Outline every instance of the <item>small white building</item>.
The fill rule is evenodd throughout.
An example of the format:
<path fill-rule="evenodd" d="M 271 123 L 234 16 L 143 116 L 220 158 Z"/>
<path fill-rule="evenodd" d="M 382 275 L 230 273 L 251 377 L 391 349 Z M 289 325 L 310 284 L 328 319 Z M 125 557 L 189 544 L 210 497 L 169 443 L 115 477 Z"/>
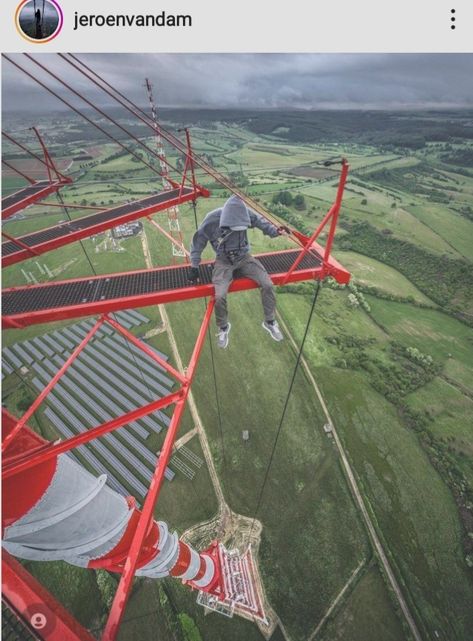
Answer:
<path fill-rule="evenodd" d="M 331 435 L 332 429 L 332 425 L 329 423 L 325 423 L 323 427 L 325 433 L 329 435 Z"/>

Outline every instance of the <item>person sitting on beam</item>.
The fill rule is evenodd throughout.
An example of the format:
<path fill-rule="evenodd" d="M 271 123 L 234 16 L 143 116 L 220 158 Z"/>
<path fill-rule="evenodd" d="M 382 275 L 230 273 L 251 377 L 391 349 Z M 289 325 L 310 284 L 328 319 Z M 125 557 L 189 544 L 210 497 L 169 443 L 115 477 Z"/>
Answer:
<path fill-rule="evenodd" d="M 249 208 L 239 196 L 233 194 L 223 206 L 208 213 L 193 236 L 190 251 L 191 266 L 188 277 L 192 285 L 199 281 L 199 266 L 203 250 L 209 241 L 216 254 L 216 260 L 213 268 L 212 279 L 215 289 L 215 314 L 218 331 L 217 342 L 219 347 L 224 348 L 228 346 L 231 325 L 228 320 L 227 301 L 227 291 L 238 269 L 238 276 L 249 278 L 256 282 L 261 289 L 261 296 L 264 314 L 263 327 L 276 342 L 284 339 L 275 317 L 276 300 L 272 281 L 266 270 L 260 262 L 250 254 L 250 246 L 247 234 L 249 228 L 257 228 L 272 238 L 286 234 L 290 231 L 285 226 L 277 227 Z"/>

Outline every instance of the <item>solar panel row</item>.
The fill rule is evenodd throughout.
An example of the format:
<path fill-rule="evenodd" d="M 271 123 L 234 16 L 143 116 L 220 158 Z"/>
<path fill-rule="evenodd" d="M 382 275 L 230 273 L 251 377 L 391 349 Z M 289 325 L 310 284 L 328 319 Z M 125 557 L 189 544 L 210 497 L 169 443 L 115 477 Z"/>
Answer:
<path fill-rule="evenodd" d="M 23 341 L 22 346 L 24 348 L 32 355 L 34 359 L 39 360 L 43 360 L 44 356 L 35 346 L 30 340 L 26 340 L 28 341 Z"/>
<path fill-rule="evenodd" d="M 4 359 L 2 362 L 2 373 L 4 373 L 6 375 L 13 373 L 14 370 L 13 369 Z"/>
<path fill-rule="evenodd" d="M 182 461 L 176 456 L 174 455 L 169 462 L 173 465 L 187 477 L 191 480 L 195 477 L 195 471 Z"/>
<path fill-rule="evenodd" d="M 64 334 L 64 333 L 63 329 L 62 331 L 57 330 L 52 333 L 52 337 L 57 341 L 65 346 L 65 348 L 70 349 L 68 350 L 73 350 L 75 344 L 68 339 Z"/>
<path fill-rule="evenodd" d="M 49 357 L 53 357 L 54 351 L 43 341 L 41 337 L 36 337 L 31 340 L 31 341 L 40 352 L 43 356 L 45 355 Z"/>
<path fill-rule="evenodd" d="M 184 445 L 179 448 L 178 452 L 184 456 L 191 462 L 199 468 L 203 465 L 203 460 L 197 455 L 192 451 Z"/>
<path fill-rule="evenodd" d="M 119 402 L 115 405 L 118 414 L 122 414 L 126 411 L 134 409 L 138 406 L 128 402 L 104 380 L 90 372 L 86 366 L 78 361 L 68 368 L 66 376 L 71 376 L 86 389 L 91 389 L 94 393 L 94 398 L 103 401 L 108 406 L 108 401 L 110 397 L 115 398 Z M 142 438 L 146 438 L 149 434 L 143 427 L 136 422 L 132 422 L 127 424 L 134 429 Z M 64 361 L 57 356 L 54 360 L 57 365 L 61 366 Z M 106 397 L 100 390 L 100 388 L 109 393 L 109 397 Z M 80 371 L 86 374 L 87 378 L 81 375 Z M 96 384 L 91 386 L 91 382 Z"/>
<path fill-rule="evenodd" d="M 89 354 L 93 354 L 95 349 L 103 355 L 109 358 L 111 362 L 119 365 L 131 375 L 130 382 L 134 387 L 140 389 L 147 399 L 152 400 L 153 396 L 149 391 L 153 390 L 157 397 L 162 393 L 167 394 L 168 390 L 149 377 L 140 369 L 132 365 L 125 359 L 117 355 L 115 351 L 107 347 L 102 343 L 97 343 L 92 346 L 88 346 L 86 350 Z M 159 411 L 153 414 L 167 427 L 169 424 L 169 419 L 163 412 Z M 138 381 L 143 379 L 144 385 Z M 135 394 L 135 398 L 139 399 Z M 147 387 L 151 388 L 148 390 Z"/>
<path fill-rule="evenodd" d="M 142 443 L 134 436 L 128 432 L 126 428 L 121 428 L 115 433 L 124 440 L 148 462 L 153 470 L 156 463 L 156 456 Z M 90 385 L 89 381 L 78 372 L 69 370 L 65 376 L 71 376 L 81 385 L 83 389 L 87 389 Z M 115 441 L 114 436 L 109 434 L 111 443 L 115 444 L 120 453 L 125 454 L 131 450 L 125 449 Z M 108 400 L 102 392 L 94 388 L 95 397 L 105 404 Z M 81 393 L 79 388 L 73 383 L 63 378 L 63 382 L 67 385 L 69 382 L 71 390 L 77 394 Z M 138 469 L 147 477 L 149 470 L 142 465 L 140 460 L 136 459 Z M 174 473 L 171 470 L 167 468 L 165 474 L 166 478 L 171 481 L 174 477 Z M 84 400 L 89 401 L 90 397 L 84 396 Z M 131 462 L 136 463 L 133 457 Z M 132 423 L 127 426 L 131 427 Z M 118 413 L 122 413 L 121 409 Z M 106 414 L 101 415 L 106 417 Z M 96 408 L 97 406 L 94 402 Z"/>
<path fill-rule="evenodd" d="M 85 391 L 89 384 L 85 378 L 76 372 L 73 376 L 83 384 L 82 388 L 70 379 L 69 372 L 61 378 L 61 382 L 56 385 L 51 393 L 57 395 L 84 418 L 88 423 L 88 427 L 94 427 L 99 423 L 96 417 L 103 422 L 123 413 L 116 405 L 112 403 L 98 390 L 94 388 L 94 395 L 105 405 L 112 409 L 113 414 L 106 411 Z M 150 482 L 155 465 L 156 457 L 135 438 L 121 427 L 115 434 L 108 433 L 102 437 L 118 453 L 123 456 L 146 481 Z M 54 374 L 57 369 L 50 361 L 45 360 L 43 364 L 46 370 L 36 362 L 32 367 L 45 382 L 51 378 L 48 374 Z M 148 461 L 152 467 L 146 465 L 128 448 L 115 435 L 118 434 L 137 450 L 139 444 L 141 452 L 146 452 Z M 166 478 L 171 481 L 174 476 L 172 470 L 166 470 Z M 78 398 L 85 402 L 87 409 L 82 406 L 78 405 Z"/>
<path fill-rule="evenodd" d="M 168 389 L 155 379 L 150 376 L 143 370 L 141 361 L 136 358 L 134 361 L 130 361 L 131 356 L 128 350 L 119 348 L 114 348 L 114 344 L 110 344 L 106 341 L 96 343 L 92 346 L 88 346 L 86 351 L 90 353 L 95 353 L 97 357 L 103 360 L 104 356 L 122 368 L 127 372 L 127 376 L 131 374 L 135 382 L 144 381 L 141 385 L 141 392 L 151 399 L 150 391 L 153 390 L 154 393 L 168 393 Z"/>
<path fill-rule="evenodd" d="M 123 311 L 116 312 L 115 315 L 119 320 L 119 322 L 126 322 L 130 324 L 130 326 L 134 326 L 136 327 L 141 325 L 142 323 L 143 322 L 131 314 L 126 310 L 121 310 Z"/>
<path fill-rule="evenodd" d="M 88 393 L 72 381 L 68 373 L 61 378 L 61 385 L 74 394 L 77 400 L 84 401 L 87 408 L 91 410 L 95 417 L 89 412 L 82 407 L 82 414 L 89 417 L 90 427 L 95 420 L 94 425 L 98 424 L 97 418 L 101 421 L 108 421 L 117 416 L 123 414 L 123 411 L 115 404 L 107 399 L 99 390 L 94 389 L 95 398 L 92 398 Z M 57 369 L 51 362 L 45 361 L 44 365 L 51 374 L 54 374 Z M 96 398 L 100 400 L 104 406 L 111 411 L 106 411 L 103 406 L 99 405 L 95 400 Z M 32 367 L 39 373 L 40 366 L 36 364 Z M 89 384 L 82 378 L 86 386 Z M 46 372 L 46 378 L 51 378 Z M 59 383 L 53 390 L 54 391 L 58 387 Z"/>
<path fill-rule="evenodd" d="M 110 326 L 103 325 L 97 333 L 97 338 L 111 337 L 105 349 L 113 354 L 125 370 L 117 368 L 113 362 L 109 371 L 100 364 L 104 362 L 101 340 L 87 346 L 88 354 L 83 353 L 73 364 L 48 396 L 48 401 L 55 409 L 47 407 L 45 414 L 62 435 L 68 438 L 115 416 L 147 403 L 161 394 L 168 394 L 175 381 L 155 370 L 160 366 L 124 338 L 116 335 Z M 129 493 L 119 481 L 113 477 L 108 466 L 110 462 L 135 492 L 142 496 L 146 495 L 147 489 L 114 454 L 110 446 L 127 461 L 147 482 L 151 480 L 157 457 L 138 439 L 123 427 L 114 434 L 107 434 L 101 437 L 110 447 L 106 447 L 99 439 L 77 449 L 80 454 L 96 472 L 108 475 L 110 485 L 122 493 Z M 72 350 L 86 336 L 95 321 L 90 319 L 13 346 L 21 361 L 9 347 L 2 351 L 15 368 L 21 367 L 22 362 L 33 367 L 38 376 L 33 379 L 34 386 L 41 391 L 62 365 L 69 354 L 59 355 L 64 353 L 65 348 Z M 150 320 L 132 309 L 115 315 L 118 322 L 129 328 Z M 124 392 L 130 382 L 130 375 L 141 375 L 142 358 L 147 358 L 145 380 L 146 386 L 134 379 L 133 384 L 143 393 L 144 397 L 130 389 L 126 399 Z M 161 423 L 169 425 L 169 418 L 160 412 L 140 419 L 151 424 L 155 431 L 161 431 Z M 147 438 L 148 432 L 135 421 L 131 425 L 142 438 Z M 194 472 L 184 463 L 180 462 L 180 469 L 188 476 Z M 107 466 L 102 463 L 91 450 L 98 452 L 107 461 Z M 176 475 L 167 467 L 164 475 L 170 480 Z M 138 453 L 151 468 L 147 467 L 134 453 Z M 167 357 L 158 351 L 162 359 Z M 138 355 L 141 361 L 136 367 Z"/>
<path fill-rule="evenodd" d="M 13 344 L 12 349 L 17 355 L 20 359 L 24 365 L 29 366 L 32 364 L 34 359 L 28 354 L 22 346 L 18 344 Z"/>
<path fill-rule="evenodd" d="M 128 309 L 125 313 L 133 317 L 142 324 L 146 324 L 150 322 L 150 320 L 145 316 L 136 310 L 132 309 Z"/>
<path fill-rule="evenodd" d="M 166 375 L 162 373 L 165 369 L 155 361 L 150 358 L 145 352 L 134 345 L 123 341 L 115 335 L 115 336 L 108 338 L 103 341 L 103 344 L 120 351 L 121 354 L 129 358 L 130 358 L 130 352 L 135 356 L 133 357 L 139 356 L 140 369 L 146 372 L 167 388 L 173 387 L 174 381 Z"/>
<path fill-rule="evenodd" d="M 88 463 L 93 472 L 100 474 L 105 474 L 107 477 L 107 484 L 113 489 L 117 491 L 122 495 L 127 496 L 129 492 L 120 482 L 116 480 L 110 472 L 95 456 L 84 444 L 74 449 L 74 451 L 70 451 L 66 454 L 81 464 L 82 461 L 78 454 Z M 48 408 L 45 412 L 46 416 L 63 437 L 70 438 L 74 436 L 74 432 L 67 427 L 62 420 L 52 409 Z"/>
<path fill-rule="evenodd" d="M 104 461 L 106 461 L 108 470 L 112 469 L 122 477 L 138 496 L 144 497 L 147 493 L 147 489 L 145 485 L 131 473 L 129 469 L 117 458 L 113 452 L 97 439 L 95 439 L 89 443 L 91 448 L 101 455 Z M 66 419 L 68 423 L 76 428 L 76 433 L 80 433 L 86 431 L 86 426 L 75 416 L 68 409 L 61 400 L 51 393 L 47 399 Z M 74 409 L 78 409 L 77 405 L 66 391 L 61 388 L 59 383 L 54 389 L 58 388 L 58 393 L 69 402 Z M 44 385 L 38 378 L 34 378 L 33 383 L 37 389 L 42 390 Z"/>
<path fill-rule="evenodd" d="M 64 352 L 65 347 L 62 343 L 55 340 L 54 335 L 47 334 L 43 334 L 41 338 L 43 342 L 44 343 L 48 345 L 52 350 L 55 353 L 60 353 Z"/>
<path fill-rule="evenodd" d="M 132 390 L 137 388 L 138 383 L 131 378 L 127 378 L 126 374 L 122 374 L 121 370 L 110 371 L 105 369 L 98 361 L 93 359 L 97 355 L 90 348 L 90 356 L 85 351 L 81 353 L 80 360 L 75 364 L 79 369 L 81 365 L 87 365 L 89 372 L 95 372 L 104 377 L 119 390 L 122 395 L 137 401 L 140 405 L 144 405 L 151 400 L 151 395 L 148 400 L 143 399 Z M 157 433 L 161 431 L 162 427 L 159 421 L 159 417 L 155 413 L 138 419 L 151 430 Z M 142 431 L 137 433 L 144 438 L 149 434 L 142 427 Z M 102 358 L 99 362 L 103 362 Z"/>
<path fill-rule="evenodd" d="M 2 353 L 3 359 L 7 359 L 7 360 L 11 367 L 15 369 L 20 369 L 22 365 L 22 363 L 18 357 L 11 349 L 7 347 L 2 350 Z"/>
<path fill-rule="evenodd" d="M 133 323 L 130 323 L 127 319 L 122 316 L 119 316 L 119 313 L 115 312 L 111 312 L 113 313 L 110 313 L 111 318 L 122 325 L 124 328 L 129 330 L 133 325 Z"/>

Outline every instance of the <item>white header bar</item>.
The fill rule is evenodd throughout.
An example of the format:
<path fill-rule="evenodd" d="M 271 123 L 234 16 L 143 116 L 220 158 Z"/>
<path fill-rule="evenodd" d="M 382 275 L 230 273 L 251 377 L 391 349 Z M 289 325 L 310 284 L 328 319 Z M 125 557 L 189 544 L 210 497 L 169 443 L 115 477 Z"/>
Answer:
<path fill-rule="evenodd" d="M 375 0 L 345 0 L 318 2 L 295 0 L 280 4 L 272 0 L 238 0 L 217 2 L 213 0 L 152 0 L 54 0 L 60 7 L 64 16 L 61 32 L 49 42 L 27 41 L 17 29 L 14 16 L 21 0 L 2 0 L 0 7 L 1 49 L 5 52 L 29 51 L 38 53 L 58 51 L 89 52 L 367 52 L 471 52 L 473 48 L 473 2 L 468 0 L 394 0 L 390 2 Z M 164 22 L 173 23 L 173 17 L 178 26 L 160 26 Z M 36 7 L 42 8 L 43 0 L 36 0 Z M 178 20 L 178 16 L 188 16 L 187 20 Z M 147 26 L 138 26 L 143 22 L 142 15 Z M 133 26 L 121 26 L 123 22 Z"/>

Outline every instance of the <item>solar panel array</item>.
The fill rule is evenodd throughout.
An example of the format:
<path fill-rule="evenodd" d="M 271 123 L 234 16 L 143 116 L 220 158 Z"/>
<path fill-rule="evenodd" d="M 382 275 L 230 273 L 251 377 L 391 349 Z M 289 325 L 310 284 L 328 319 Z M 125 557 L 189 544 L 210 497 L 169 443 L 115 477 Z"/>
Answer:
<path fill-rule="evenodd" d="M 62 437 L 69 438 L 168 394 L 175 383 L 158 363 L 107 325 L 103 325 L 47 396 L 45 415 Z M 68 455 L 85 464 L 94 473 L 107 475 L 107 483 L 123 495 L 131 493 L 140 501 L 146 494 L 156 464 L 157 454 L 149 450 L 144 441 L 151 431 L 157 433 L 169 425 L 170 419 L 163 411 L 157 411 L 71 451 Z M 40 392 L 94 325 L 95 320 L 89 319 L 2 349 L 3 365 L 2 375 L 7 375 L 25 366 L 34 371 L 33 386 Z M 113 315 L 122 326 L 136 327 L 150 321 L 136 310 L 126 310 Z M 172 465 L 190 479 L 196 474 L 188 462 L 199 468 L 203 461 L 189 450 L 187 463 L 173 455 Z M 173 480 L 175 472 L 166 467 L 165 475 L 168 480 Z M 166 355 L 152 348 L 161 359 L 167 360 Z"/>

